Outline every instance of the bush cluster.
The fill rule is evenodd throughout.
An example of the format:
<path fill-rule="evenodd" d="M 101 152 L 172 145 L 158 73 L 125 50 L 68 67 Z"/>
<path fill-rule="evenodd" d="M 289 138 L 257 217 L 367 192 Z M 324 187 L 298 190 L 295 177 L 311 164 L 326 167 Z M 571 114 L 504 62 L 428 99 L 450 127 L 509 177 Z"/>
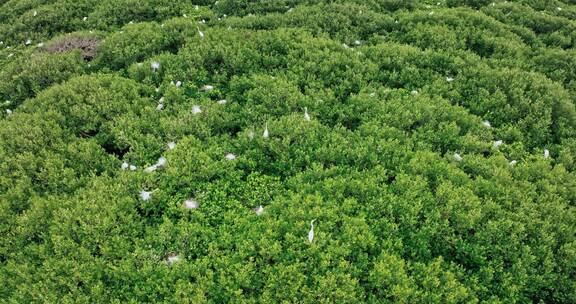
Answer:
<path fill-rule="evenodd" d="M 0 0 L 0 217 L 0 298 L 9 303 L 361 303 L 576 303 L 576 149 L 576 6 L 569 1 L 398 1 L 394 0 L 152 1 Z M 307 238 L 314 219 L 314 239 Z"/>

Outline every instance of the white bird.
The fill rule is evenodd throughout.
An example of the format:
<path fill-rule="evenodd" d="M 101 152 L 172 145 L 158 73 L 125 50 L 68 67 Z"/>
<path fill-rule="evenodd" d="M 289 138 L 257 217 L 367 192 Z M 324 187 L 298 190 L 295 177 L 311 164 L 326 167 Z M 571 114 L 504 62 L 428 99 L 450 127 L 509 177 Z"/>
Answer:
<path fill-rule="evenodd" d="M 311 244 L 313 242 L 314 236 L 314 221 L 317 219 L 315 219 L 310 222 L 311 228 L 309 231 L 308 236 L 308 240 Z"/>
<path fill-rule="evenodd" d="M 253 140 L 255 136 L 255 134 L 253 130 L 250 130 L 248 133 L 249 140 Z"/>
<path fill-rule="evenodd" d="M 164 105 L 163 103 L 159 103 L 156 108 L 156 110 L 160 111 L 163 110 L 164 106 Z"/>
<path fill-rule="evenodd" d="M 152 192 L 142 190 L 139 195 L 142 200 L 147 201 L 151 199 Z"/>
<path fill-rule="evenodd" d="M 151 64 L 151 68 L 154 72 L 155 71 L 159 70 L 161 65 L 160 64 L 159 62 L 155 61 L 154 60 Z"/>
<path fill-rule="evenodd" d="M 482 122 L 483 126 L 489 128 L 491 128 L 491 123 L 487 120 L 486 120 Z"/>
<path fill-rule="evenodd" d="M 226 99 L 222 99 L 220 100 L 219 100 L 216 102 L 220 105 L 224 105 L 228 102 L 227 101 Z"/>
<path fill-rule="evenodd" d="M 343 43 L 342 46 L 346 49 L 350 48 L 349 47 L 347 44 Z"/>
<path fill-rule="evenodd" d="M 515 160 L 513 160 L 509 162 L 510 167 L 511 166 L 515 166 L 517 163 L 517 161 Z"/>
<path fill-rule="evenodd" d="M 355 40 L 354 43 L 354 44 L 358 46 L 362 44 L 361 43 L 359 40 Z"/>
<path fill-rule="evenodd" d="M 134 171 L 138 168 L 134 165 L 130 165 L 129 169 L 132 171 Z"/>
<path fill-rule="evenodd" d="M 176 144 L 176 143 L 172 141 L 173 142 L 169 142 L 167 145 L 167 146 L 169 150 L 173 150 L 175 148 Z"/>
<path fill-rule="evenodd" d="M 463 160 L 462 156 L 460 154 L 456 153 L 454 153 L 453 157 L 455 158 L 453 159 L 459 162 Z"/>
<path fill-rule="evenodd" d="M 40 43 L 39 44 L 38 42 L 37 47 L 43 47 L 44 45 L 44 43 L 42 42 Z"/>
<path fill-rule="evenodd" d="M 33 42 L 32 41 L 31 39 L 27 39 L 25 42 L 25 45 L 29 45 Z"/>
<path fill-rule="evenodd" d="M 233 154 L 231 153 L 227 153 L 229 154 L 225 154 L 227 155 L 225 156 L 227 160 L 235 160 L 236 158 L 237 157 Z"/>
<path fill-rule="evenodd" d="M 269 131 L 267 125 L 267 123 L 266 123 L 264 132 L 263 133 L 263 138 L 269 138 Z"/>
<path fill-rule="evenodd" d="M 129 164 L 127 162 L 123 162 L 121 166 L 122 171 L 123 170 L 127 170 L 129 168 Z"/>
<path fill-rule="evenodd" d="M 559 11 L 562 11 L 562 8 L 561 7 L 557 7 L 558 12 Z"/>
<path fill-rule="evenodd" d="M 307 107 L 303 108 L 305 109 L 304 118 L 305 121 L 310 121 L 311 119 L 309 113 L 308 115 Z"/>
<path fill-rule="evenodd" d="M 453 82 L 454 80 L 454 78 L 450 77 L 446 77 L 446 81 L 449 82 Z"/>
<path fill-rule="evenodd" d="M 205 35 L 204 34 L 201 30 L 200 32 L 200 29 L 197 27 L 200 38 L 204 38 Z"/>
<path fill-rule="evenodd" d="M 549 158 L 549 156 L 550 154 L 548 149 L 544 149 L 544 153 L 543 154 L 544 158 L 547 158 L 545 159 Z"/>
<path fill-rule="evenodd" d="M 166 158 L 164 157 L 160 157 L 157 162 L 157 164 L 156 164 L 158 168 L 165 167 L 167 162 Z"/>
<path fill-rule="evenodd" d="M 179 261 L 180 261 L 180 257 L 176 254 L 174 253 L 172 253 L 167 256 L 167 263 L 170 265 Z"/>
<path fill-rule="evenodd" d="M 155 165 L 152 165 L 144 169 L 145 174 L 146 173 L 150 173 L 156 171 L 158 169 L 158 165 L 157 164 L 153 164 Z"/>
<path fill-rule="evenodd" d="M 37 16 L 38 12 L 37 14 L 37 11 L 34 11 L 33 14 L 34 17 Z"/>
<path fill-rule="evenodd" d="M 493 147 L 496 148 L 497 148 L 503 144 L 503 141 L 502 140 L 498 140 L 493 142 Z"/>
<path fill-rule="evenodd" d="M 190 199 L 185 200 L 184 205 L 183 203 L 184 208 L 189 209 L 195 209 L 199 208 L 199 203 L 194 199 L 190 198 Z"/>
<path fill-rule="evenodd" d="M 375 94 L 377 93 L 373 92 L 369 94 L 370 97 L 374 97 L 377 95 Z"/>
<path fill-rule="evenodd" d="M 202 113 L 202 111 L 199 105 L 194 105 L 192 108 L 192 114 L 194 114 L 194 115 Z"/>
<path fill-rule="evenodd" d="M 257 215 L 259 216 L 263 214 L 264 213 L 264 209 L 262 205 L 257 206 L 259 207 L 253 208 L 253 210 L 256 214 Z"/>
<path fill-rule="evenodd" d="M 411 95 L 417 95 L 420 93 L 416 90 L 412 90 L 411 93 Z"/>
<path fill-rule="evenodd" d="M 81 20 L 86 21 L 87 19 L 87 17 L 83 17 L 83 19 Z"/>
<path fill-rule="evenodd" d="M 7 56 L 9 58 L 13 56 L 15 54 L 11 53 Z"/>
<path fill-rule="evenodd" d="M 6 112 L 8 116 L 12 115 L 13 111 L 10 109 L 6 109 Z"/>
<path fill-rule="evenodd" d="M 195 10 L 199 10 L 199 6 L 197 5 L 194 6 Z"/>
<path fill-rule="evenodd" d="M 160 92 L 160 88 L 158 86 L 156 89 L 155 87 L 155 92 L 158 92 L 156 93 Z"/>
<path fill-rule="evenodd" d="M 205 85 L 201 87 L 200 90 L 201 91 L 205 91 L 205 92 L 213 90 L 215 88 L 211 85 Z"/>

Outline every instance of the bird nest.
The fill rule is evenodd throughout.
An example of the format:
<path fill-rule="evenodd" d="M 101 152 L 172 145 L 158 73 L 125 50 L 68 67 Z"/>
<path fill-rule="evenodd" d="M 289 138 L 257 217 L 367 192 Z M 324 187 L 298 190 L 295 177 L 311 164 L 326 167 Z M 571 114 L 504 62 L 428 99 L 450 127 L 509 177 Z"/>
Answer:
<path fill-rule="evenodd" d="M 96 55 L 101 42 L 99 38 L 93 37 L 69 36 L 58 40 L 45 46 L 44 50 L 50 53 L 62 53 L 69 52 L 75 50 L 80 50 L 82 54 L 84 60 L 89 61 L 95 58 Z"/>

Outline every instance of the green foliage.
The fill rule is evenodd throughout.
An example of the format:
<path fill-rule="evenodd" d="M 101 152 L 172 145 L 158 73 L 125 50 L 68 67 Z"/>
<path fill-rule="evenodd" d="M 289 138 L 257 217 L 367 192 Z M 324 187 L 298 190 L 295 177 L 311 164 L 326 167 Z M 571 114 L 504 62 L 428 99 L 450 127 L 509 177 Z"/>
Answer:
<path fill-rule="evenodd" d="M 0 217 L 0 300 L 9 303 L 397 303 L 576 303 L 576 115 L 575 6 L 567 1 L 399 1 L 395 0 L 143 1 L 0 0 Z M 78 38 L 90 38 L 93 45 L 76 45 Z M 307 238 L 314 219 L 314 240 Z"/>

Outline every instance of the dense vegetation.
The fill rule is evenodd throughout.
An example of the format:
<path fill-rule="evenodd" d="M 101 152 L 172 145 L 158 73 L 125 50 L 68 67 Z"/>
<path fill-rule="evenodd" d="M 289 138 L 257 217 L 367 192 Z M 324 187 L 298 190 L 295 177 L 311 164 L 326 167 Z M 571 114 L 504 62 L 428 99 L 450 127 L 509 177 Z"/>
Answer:
<path fill-rule="evenodd" d="M 386 0 L 240 0 L 157 1 L 145 0 L 0 0 L 0 245 L 0 303 L 361 303 L 576 303 L 576 5 L 570 0 L 473 1 L 469 0 L 414 1 Z M 314 219 L 314 239 L 307 237 Z"/>

